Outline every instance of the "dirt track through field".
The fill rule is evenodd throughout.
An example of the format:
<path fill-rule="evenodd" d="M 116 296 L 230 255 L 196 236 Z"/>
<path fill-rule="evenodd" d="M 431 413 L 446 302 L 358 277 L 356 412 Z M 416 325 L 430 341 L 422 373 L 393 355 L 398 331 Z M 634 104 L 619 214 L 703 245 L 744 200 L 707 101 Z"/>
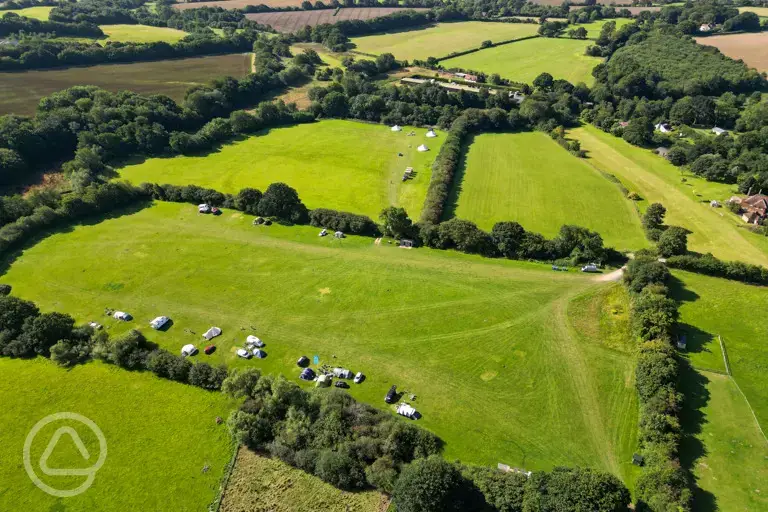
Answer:
<path fill-rule="evenodd" d="M 384 16 L 406 9 L 400 8 L 343 8 L 334 17 L 335 9 L 330 9 L 303 11 L 271 12 L 246 14 L 247 18 L 258 23 L 270 26 L 276 30 L 287 33 L 294 32 L 306 26 L 315 26 L 323 24 L 334 24 L 341 21 L 356 20 L 366 20 Z M 427 9 L 408 9 L 411 10 L 422 11 Z"/>

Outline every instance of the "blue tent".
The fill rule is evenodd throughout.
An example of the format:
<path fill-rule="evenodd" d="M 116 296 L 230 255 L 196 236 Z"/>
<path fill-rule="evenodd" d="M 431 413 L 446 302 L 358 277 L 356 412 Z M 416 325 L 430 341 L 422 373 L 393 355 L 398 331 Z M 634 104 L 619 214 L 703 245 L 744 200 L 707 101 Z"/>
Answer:
<path fill-rule="evenodd" d="M 315 376 L 315 372 L 310 368 L 305 368 L 301 373 L 300 378 L 304 380 L 313 380 Z"/>

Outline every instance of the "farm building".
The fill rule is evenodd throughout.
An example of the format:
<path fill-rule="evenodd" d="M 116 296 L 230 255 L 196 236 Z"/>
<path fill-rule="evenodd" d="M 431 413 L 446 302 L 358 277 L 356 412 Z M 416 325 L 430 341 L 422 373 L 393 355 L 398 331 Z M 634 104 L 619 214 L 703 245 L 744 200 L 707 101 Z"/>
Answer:
<path fill-rule="evenodd" d="M 740 204 L 743 210 L 742 219 L 749 224 L 758 224 L 768 217 L 768 196 L 761 194 L 757 194 L 748 197 L 748 198 L 741 200 Z"/>
<path fill-rule="evenodd" d="M 672 131 L 672 127 L 667 123 L 666 122 L 663 122 L 656 124 L 654 128 L 658 131 L 662 133 L 668 133 Z"/>
<path fill-rule="evenodd" d="M 524 100 L 525 96 L 522 92 L 518 91 L 514 91 L 509 93 L 510 98 L 517 104 L 521 104 Z"/>

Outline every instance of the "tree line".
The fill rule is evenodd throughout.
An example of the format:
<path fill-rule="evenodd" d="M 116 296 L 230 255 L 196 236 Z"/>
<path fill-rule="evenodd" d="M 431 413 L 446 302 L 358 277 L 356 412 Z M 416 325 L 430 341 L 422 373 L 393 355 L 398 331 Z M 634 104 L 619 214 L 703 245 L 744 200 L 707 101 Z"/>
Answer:
<path fill-rule="evenodd" d="M 223 390 L 235 399 L 244 400 L 240 408 L 229 417 L 228 425 L 237 440 L 251 449 L 268 453 L 341 489 L 351 491 L 372 488 L 391 495 L 398 510 L 403 512 L 494 511 L 514 512 L 519 511 L 573 509 L 610 512 L 625 510 L 630 500 L 629 492 L 615 476 L 595 470 L 576 468 L 557 468 L 550 472 L 536 472 L 529 478 L 521 474 L 500 472 L 495 469 L 465 466 L 445 461 L 440 455 L 444 443 L 433 433 L 398 419 L 391 414 L 358 402 L 348 394 L 339 390 L 314 389 L 307 391 L 283 377 L 263 376 L 258 369 L 233 369 L 223 385 Z"/>
<path fill-rule="evenodd" d="M 96 38 L 105 36 L 103 32 L 97 25 L 89 22 L 65 23 L 23 17 L 15 13 L 10 12 L 3 14 L 0 18 L 0 37 L 5 37 L 15 33 L 23 32 L 28 33 L 52 33 L 59 37 L 91 37 Z"/>
<path fill-rule="evenodd" d="M 679 453 L 682 434 L 679 417 L 683 398 L 677 387 L 679 376 L 679 363 L 673 347 L 676 323 L 679 315 L 677 302 L 668 297 L 667 283 L 671 276 L 665 265 L 652 257 L 640 256 L 628 263 L 624 276 L 624 282 L 631 295 L 630 315 L 633 332 L 641 344 L 635 374 L 635 386 L 640 401 L 639 440 L 643 463 L 642 472 L 636 483 L 636 506 L 638 510 L 662 511 L 672 510 L 691 511 L 692 498 L 690 477 L 680 464 Z"/>

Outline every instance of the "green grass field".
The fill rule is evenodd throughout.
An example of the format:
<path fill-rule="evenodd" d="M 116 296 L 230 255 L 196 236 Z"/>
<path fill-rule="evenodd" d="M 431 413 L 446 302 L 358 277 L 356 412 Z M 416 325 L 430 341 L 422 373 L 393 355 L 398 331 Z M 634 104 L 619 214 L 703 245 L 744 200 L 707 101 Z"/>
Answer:
<path fill-rule="evenodd" d="M 651 202 L 661 202 L 667 209 L 666 224 L 683 226 L 693 232 L 688 238 L 688 249 L 704 253 L 710 252 L 721 259 L 742 261 L 768 266 L 768 238 L 748 232 L 740 218 L 723 208 L 715 209 L 708 205 L 713 198 L 723 202 L 736 192 L 735 186 L 709 182 L 688 173 L 683 175 L 680 170 L 662 158 L 647 150 L 633 146 L 592 126 L 586 126 L 569 131 L 569 136 L 579 140 L 583 149 L 588 151 L 587 162 L 599 170 L 615 175 L 629 190 L 638 192 L 643 199 L 639 207 L 644 208 Z"/>
<path fill-rule="evenodd" d="M 200 334 L 213 324 L 223 329 L 214 356 L 199 355 L 195 359 L 257 368 L 298 378 L 297 357 L 318 355 L 320 361 L 366 373 L 366 382 L 349 390 L 360 400 L 385 408 L 382 398 L 391 384 L 418 396 L 416 406 L 424 417 L 418 422 L 446 440 L 446 458 L 491 465 L 502 462 L 535 470 L 561 465 L 586 465 L 606 469 L 628 478 L 637 429 L 637 403 L 633 385 L 634 357 L 631 348 L 610 342 L 611 321 L 596 335 L 581 326 L 586 316 L 613 314 L 615 308 L 604 305 L 616 284 L 599 283 L 585 274 L 552 272 L 547 265 L 491 259 L 430 249 L 404 250 L 385 243 L 376 246 L 371 238 L 351 237 L 341 240 L 317 237 L 317 227 L 254 227 L 250 216 L 227 210 L 219 217 L 199 215 L 194 205 L 159 203 L 147 209 L 53 235 L 24 250 L 0 280 L 13 286 L 15 295 L 36 301 L 42 309 L 69 312 L 79 321 L 99 320 L 112 335 L 138 326 L 156 343 L 176 353 L 188 342 L 204 346 Z M 243 361 L 233 354 L 251 332 L 266 341 L 267 359 Z M 167 332 L 150 331 L 146 323 L 159 314 L 169 315 L 175 323 Z M 103 316 L 105 306 L 130 312 L 136 320 L 125 324 Z M 617 316 L 613 325 L 627 321 Z"/>
<path fill-rule="evenodd" d="M 206 84 L 215 78 L 223 76 L 233 76 L 242 77 L 250 72 L 251 62 L 250 54 L 233 54 L 227 55 L 125 64 L 114 64 L 47 70 L 6 73 L 0 74 L 0 115 L 12 113 L 19 115 L 33 115 L 40 99 L 54 92 L 78 85 L 88 84 L 99 86 L 111 91 L 128 90 L 144 94 L 164 94 L 178 101 L 182 100 L 187 89 L 195 85 Z"/>
<path fill-rule="evenodd" d="M 542 132 L 527 132 L 514 134 L 483 134 L 475 137 L 466 154 L 465 163 L 458 172 L 451 198 L 457 205 L 453 212 L 457 217 L 474 221 L 483 229 L 490 230 L 496 221 L 515 220 L 528 230 L 539 232 L 548 237 L 554 236 L 563 224 L 576 224 L 598 231 L 607 243 L 619 249 L 636 249 L 647 246 L 638 215 L 632 202 L 624 198 L 619 188 L 582 160 L 573 156 Z"/>
<path fill-rule="evenodd" d="M 462 56 L 440 61 L 446 68 L 457 67 L 484 72 L 488 74 L 497 73 L 504 78 L 520 82 L 531 83 L 540 73 L 547 72 L 557 79 L 565 79 L 575 84 L 579 82 L 592 83 L 591 71 L 602 59 L 584 55 L 586 47 L 593 43 L 587 40 L 579 40 L 556 38 L 535 38 L 483 50 Z"/>
<path fill-rule="evenodd" d="M 751 510 L 767 510 L 766 482 L 768 482 L 768 444 L 758 429 L 747 402 L 738 390 L 735 383 L 727 376 L 709 372 L 701 372 L 696 376 L 685 374 L 681 388 L 686 395 L 686 403 L 695 406 L 695 410 L 684 409 L 682 416 L 683 427 L 692 426 L 694 431 L 692 436 L 683 440 L 681 447 L 681 458 L 686 465 L 691 465 L 696 487 L 693 508 L 697 512 Z"/>
<path fill-rule="evenodd" d="M 381 210 L 390 205 L 403 206 L 415 220 L 419 216 L 431 175 L 431 165 L 445 136 L 438 131 L 438 138 L 425 139 L 426 129 L 414 129 L 417 136 L 406 136 L 413 129 L 405 126 L 402 132 L 391 132 L 388 126 L 329 119 L 322 122 L 277 129 L 222 147 L 219 152 L 204 156 L 153 159 L 120 169 L 120 176 L 135 183 L 150 182 L 199 185 L 234 194 L 244 187 L 254 187 L 264 190 L 272 182 L 284 182 L 295 188 L 306 205 L 311 208 L 323 207 L 365 214 L 377 219 Z M 413 167 L 416 172 L 415 178 L 402 183 L 401 179 L 407 165 Z M 420 154 L 416 148 L 423 143 L 431 150 Z"/>
<path fill-rule="evenodd" d="M 241 448 L 238 456 L 237 463 L 229 481 L 220 512 L 296 512 L 324 510 L 335 511 L 352 510 L 362 512 L 374 512 L 386 510 L 387 498 L 376 491 L 369 491 L 352 493 L 342 491 L 326 483 L 314 476 L 292 467 L 278 459 L 261 456 L 245 448 Z"/>
<path fill-rule="evenodd" d="M 480 47 L 481 43 L 486 40 L 497 42 L 531 36 L 536 34 L 539 25 L 531 24 L 518 24 L 483 22 L 456 22 L 454 23 L 441 23 L 428 28 L 352 38 L 356 51 L 376 55 L 384 53 L 391 53 L 397 58 L 403 60 L 425 60 L 429 57 L 444 57 L 453 52 L 458 52 Z"/>
<path fill-rule="evenodd" d="M 32 18 L 40 20 L 48 20 L 51 12 L 53 8 L 52 6 L 35 6 L 37 7 L 32 7 L 20 9 L 0 10 L 0 17 L 7 13 L 14 13 L 24 17 Z"/>
<path fill-rule="evenodd" d="M 689 357 L 695 367 L 703 369 L 725 370 L 719 345 L 716 336 L 721 335 L 724 341 L 733 376 L 748 398 L 761 424 L 768 430 L 768 383 L 765 378 L 765 372 L 768 367 L 768 347 L 764 342 L 768 321 L 764 315 L 750 313 L 756 305 L 762 306 L 768 303 L 768 288 L 747 285 L 732 281 L 675 270 L 674 275 L 683 282 L 673 289 L 677 299 L 683 301 L 680 311 L 683 328 L 691 333 L 692 342 Z"/>
<path fill-rule="evenodd" d="M 756 14 L 762 18 L 768 18 L 768 7 L 739 7 L 738 9 L 740 13 L 745 12 L 752 12 Z"/>
<path fill-rule="evenodd" d="M 108 37 L 104 42 L 112 41 L 145 43 L 150 42 L 159 42 L 161 41 L 171 43 L 179 41 L 188 35 L 186 32 L 172 28 L 141 25 L 128 25 L 118 24 L 116 25 L 101 25 L 100 28 Z"/>
<path fill-rule="evenodd" d="M 214 423 L 217 416 L 225 417 L 234 405 L 220 393 L 210 393 L 194 387 L 163 381 L 150 374 L 133 373 L 99 363 L 91 363 L 66 371 L 45 360 L 13 360 L 2 358 L 0 362 L 0 391 L 3 397 L 0 425 L 0 510 L 50 511 L 203 510 L 215 499 L 225 466 L 230 460 L 232 448 L 227 426 Z M 107 456 L 91 487 L 79 496 L 63 499 L 55 498 L 38 489 L 25 472 L 22 456 L 25 439 L 34 425 L 48 415 L 59 412 L 75 412 L 92 420 L 103 432 L 107 445 Z M 31 446 L 31 461 L 38 461 L 56 429 L 66 425 L 74 426 L 91 455 L 85 462 L 69 437 L 63 436 L 49 458 L 51 468 L 82 468 L 92 466 L 100 452 L 97 438 L 80 423 L 53 423 L 41 430 Z M 59 489 L 73 489 L 82 484 L 85 477 L 61 476 L 44 477 L 36 465 L 37 471 L 45 483 Z"/>
<path fill-rule="evenodd" d="M 607 23 L 613 21 L 616 23 L 616 28 L 617 30 L 624 26 L 633 22 L 634 20 L 627 18 L 617 18 L 613 19 L 605 19 L 587 23 L 569 25 L 568 30 L 582 27 L 586 29 L 588 33 L 587 37 L 590 39 L 595 39 L 599 36 L 603 26 Z"/>

